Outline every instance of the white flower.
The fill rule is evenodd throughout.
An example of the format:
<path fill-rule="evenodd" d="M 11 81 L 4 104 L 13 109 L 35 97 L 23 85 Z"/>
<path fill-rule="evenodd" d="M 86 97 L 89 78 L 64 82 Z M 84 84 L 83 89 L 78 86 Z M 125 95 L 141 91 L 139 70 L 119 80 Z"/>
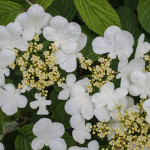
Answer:
<path fill-rule="evenodd" d="M 145 61 L 142 59 L 132 59 L 128 64 L 128 61 L 120 61 L 118 67 L 118 72 L 119 72 L 121 73 L 117 74 L 116 78 L 118 79 L 121 78 L 121 84 L 120 86 L 124 88 L 128 88 L 130 84 L 130 76 L 131 72 L 136 70 L 139 71 L 143 71 L 145 68 Z"/>
<path fill-rule="evenodd" d="M 144 109 L 147 113 L 146 121 L 150 124 L 150 99 L 148 99 L 144 101 L 143 106 Z"/>
<path fill-rule="evenodd" d="M 144 42 L 145 35 L 143 34 L 141 34 L 138 40 L 138 44 L 136 49 L 135 58 L 143 58 L 144 56 L 144 54 L 148 53 L 148 52 L 150 49 L 150 44 L 148 42 Z"/>
<path fill-rule="evenodd" d="M 28 47 L 28 42 L 24 39 L 21 37 L 22 31 L 22 29 L 20 25 L 18 25 L 20 24 L 15 22 L 13 23 L 9 23 L 6 27 L 4 26 L 0 26 L 0 50 L 4 49 L 13 50 L 15 49 L 13 48 L 16 48 L 22 51 L 25 51 Z"/>
<path fill-rule="evenodd" d="M 29 91 L 31 90 L 31 87 L 29 85 L 25 84 L 23 80 L 22 79 L 22 83 L 21 81 L 23 88 L 21 90 L 22 93 L 26 93 L 24 92 Z"/>
<path fill-rule="evenodd" d="M 5 49 L 1 51 L 0 52 L 0 87 L 3 87 L 5 84 L 5 76 L 9 76 L 10 72 L 10 70 L 6 67 L 9 65 L 15 60 L 15 53 L 9 50 L 5 50 Z"/>
<path fill-rule="evenodd" d="M 67 72 L 72 72 L 76 70 L 77 66 L 77 58 L 81 57 L 82 55 L 83 54 L 79 53 L 85 46 L 87 41 L 87 38 L 85 34 L 83 33 L 81 33 L 81 34 L 78 41 L 77 46 L 77 47 L 76 51 L 70 54 L 65 53 L 63 50 L 59 49 L 58 51 L 54 52 L 54 56 L 56 57 L 56 64 L 59 64 L 60 67 Z"/>
<path fill-rule="evenodd" d="M 94 141 L 90 141 L 88 144 L 88 145 L 87 149 L 86 147 L 82 147 L 74 146 L 71 147 L 67 150 L 99 150 L 99 145 L 97 141 L 96 140 L 92 140 Z"/>
<path fill-rule="evenodd" d="M 41 119 L 37 122 L 35 124 L 33 128 L 33 132 L 35 136 L 37 136 L 37 138 L 36 138 L 32 141 L 31 145 L 33 149 L 34 150 L 38 150 L 43 148 L 45 146 L 43 145 L 49 146 L 51 150 L 66 150 L 67 148 L 66 144 L 64 140 L 65 139 L 59 138 L 62 137 L 65 131 L 63 124 L 57 122 L 53 122 L 49 119 L 47 118 L 43 118 Z"/>
<path fill-rule="evenodd" d="M 110 53 L 110 58 L 115 59 L 117 55 L 119 59 L 119 60 L 123 60 L 128 58 L 131 54 L 133 52 L 133 48 L 132 47 L 134 43 L 134 41 L 133 37 L 130 33 L 126 31 L 122 31 L 119 27 L 115 26 L 109 26 L 104 33 L 104 37 L 100 37 L 100 36 L 95 38 L 92 43 L 93 49 L 93 51 L 97 54 L 101 54 Z"/>
<path fill-rule="evenodd" d="M 50 26 L 48 26 L 44 29 L 43 34 L 46 39 L 50 41 L 54 41 L 54 43 L 57 47 L 62 49 L 62 51 L 66 54 L 70 54 L 76 51 L 77 49 L 77 43 L 81 34 L 81 30 L 80 26 L 76 23 L 74 22 L 68 23 L 67 19 L 63 17 L 59 16 L 55 16 L 57 17 L 53 17 L 50 21 Z"/>
<path fill-rule="evenodd" d="M 58 99 L 63 100 L 67 100 L 69 97 L 71 92 L 71 88 L 72 88 L 76 85 L 80 85 L 85 86 L 89 85 L 89 83 L 88 78 L 85 78 L 76 82 L 76 76 L 73 74 L 69 74 L 68 76 L 67 74 L 66 80 L 66 84 L 64 83 L 62 83 L 62 86 L 63 90 L 59 93 L 58 98 Z"/>
<path fill-rule="evenodd" d="M 18 89 L 15 89 L 14 85 L 12 84 L 6 84 L 4 87 L 4 89 L 0 89 L 0 104 L 2 111 L 8 115 L 11 115 L 15 114 L 18 110 L 18 108 L 24 108 L 27 104 L 27 98 L 24 96 L 19 94 L 22 92 Z"/>
<path fill-rule="evenodd" d="M 83 117 L 87 120 L 93 119 L 92 118 L 94 114 L 94 110 L 93 105 L 91 101 L 91 96 L 89 96 L 88 92 L 87 94 L 85 88 L 83 86 L 79 85 L 75 85 L 71 90 L 71 98 L 66 102 L 65 106 L 65 110 L 68 114 L 73 115 L 80 113 L 81 113 Z"/>
<path fill-rule="evenodd" d="M 96 117 L 99 121 L 106 122 L 104 121 L 109 121 L 111 117 L 110 112 L 111 111 L 114 109 L 114 106 L 122 104 L 122 101 L 121 100 L 127 95 L 128 91 L 126 89 L 122 88 L 116 88 L 118 89 L 114 90 L 114 84 L 111 82 L 107 82 L 109 83 L 104 84 L 102 87 L 100 92 L 93 95 L 92 98 L 92 103 L 93 101 L 96 107 L 94 111 L 94 113 Z"/>
<path fill-rule="evenodd" d="M 91 128 L 90 130 L 91 123 L 87 123 L 85 126 L 85 120 L 80 114 L 76 114 L 72 116 L 70 120 L 70 124 L 73 129 L 74 129 L 72 133 L 74 140 L 81 144 L 83 144 L 85 141 L 85 139 L 91 139 L 91 133 L 90 135 Z"/>
<path fill-rule="evenodd" d="M 32 102 L 30 102 L 30 107 L 33 109 L 37 109 L 35 108 L 39 107 L 39 109 L 37 113 L 39 115 L 48 115 L 49 113 L 46 108 L 46 106 L 51 104 L 51 100 L 46 100 L 46 98 L 45 97 L 41 97 L 37 92 L 35 95 L 35 98 L 38 99 Z"/>
<path fill-rule="evenodd" d="M 45 13 L 44 9 L 39 5 L 37 4 L 35 4 L 31 6 L 28 10 L 28 11 L 21 14 L 19 14 L 15 20 L 15 22 L 19 22 L 22 28 L 23 28 L 23 32 L 22 34 L 25 39 L 30 41 L 31 40 L 32 40 L 36 33 L 39 34 L 43 33 L 42 32 L 42 29 L 48 25 L 51 18 L 51 15 L 47 13 Z"/>
<path fill-rule="evenodd" d="M 140 94 L 140 98 L 146 98 L 148 94 L 150 97 L 150 72 L 145 73 L 138 71 L 133 71 L 130 76 L 131 84 L 129 87 L 129 93 L 133 96 L 139 96 Z"/>
<path fill-rule="evenodd" d="M 0 141 L 0 150 L 4 150 L 4 146 Z"/>

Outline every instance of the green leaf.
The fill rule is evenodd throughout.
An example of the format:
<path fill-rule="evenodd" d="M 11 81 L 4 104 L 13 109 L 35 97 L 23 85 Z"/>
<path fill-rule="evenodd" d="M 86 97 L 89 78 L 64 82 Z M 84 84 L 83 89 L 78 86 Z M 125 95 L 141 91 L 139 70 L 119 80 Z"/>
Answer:
<path fill-rule="evenodd" d="M 31 145 L 32 140 L 35 138 L 34 134 L 32 132 L 33 125 L 29 124 L 31 125 L 27 125 L 21 128 L 19 132 L 19 134 L 16 139 L 15 142 L 15 150 L 32 150 Z"/>
<path fill-rule="evenodd" d="M 137 9 L 138 1 L 139 0 L 124 0 L 124 4 L 134 10 L 136 10 Z"/>
<path fill-rule="evenodd" d="M 67 132 L 66 131 L 62 138 L 64 139 L 67 145 L 68 150 L 71 146 L 76 146 L 77 145 L 72 136 Z"/>
<path fill-rule="evenodd" d="M 150 33 L 150 0 L 139 0 L 138 4 L 137 13 L 138 11 L 138 16 L 140 23 L 145 30 L 149 33 Z"/>
<path fill-rule="evenodd" d="M 75 17 L 76 13 L 76 7 L 75 9 L 74 1 L 72 0 L 54 0 L 54 1 L 50 7 L 48 7 L 47 12 L 48 12 L 53 16 L 61 15 L 62 16 L 66 18 L 70 21 Z"/>
<path fill-rule="evenodd" d="M 0 108 L 0 135 L 3 134 L 3 130 L 4 120 L 4 114 Z"/>
<path fill-rule="evenodd" d="M 132 9 L 125 6 L 122 6 L 120 7 L 116 10 L 119 16 L 121 21 L 121 25 L 123 30 L 126 30 L 130 32 L 134 35 L 137 35 L 140 31 L 138 18 L 135 13 Z"/>
<path fill-rule="evenodd" d="M 65 126 L 65 130 L 66 129 L 72 128 L 70 126 L 69 120 L 70 122 L 70 115 L 69 115 L 65 112 L 64 105 L 65 107 L 65 102 L 63 102 L 57 106 L 55 111 L 54 112 L 51 117 L 52 121 L 57 122 L 59 122 L 61 123 Z"/>
<path fill-rule="evenodd" d="M 121 27 L 120 26 L 120 21 L 118 16 L 114 9 L 111 6 L 106 0 L 74 0 L 76 7 L 80 14 L 83 20 L 90 29 L 97 33 L 101 35 L 103 35 L 104 32 L 109 26 L 114 25 Z"/>
<path fill-rule="evenodd" d="M 93 39 L 98 35 L 88 29 L 86 26 L 83 26 L 82 28 L 82 32 L 86 34 L 87 38 L 87 44 L 86 45 L 81 52 L 82 52 L 83 56 L 87 59 L 92 59 L 90 60 L 95 61 L 99 58 L 97 57 L 100 57 L 100 55 L 98 55 L 93 52 L 92 43 Z"/>
<path fill-rule="evenodd" d="M 50 6 L 53 1 L 54 0 L 35 0 L 36 2 L 37 3 L 42 6 L 45 10 Z"/>
<path fill-rule="evenodd" d="M 19 14 L 23 12 L 23 7 L 21 5 L 14 2 L 8 1 L 0 1 L 0 24 L 2 25 L 6 25 L 11 22 L 14 21 L 14 20 L 18 15 Z"/>

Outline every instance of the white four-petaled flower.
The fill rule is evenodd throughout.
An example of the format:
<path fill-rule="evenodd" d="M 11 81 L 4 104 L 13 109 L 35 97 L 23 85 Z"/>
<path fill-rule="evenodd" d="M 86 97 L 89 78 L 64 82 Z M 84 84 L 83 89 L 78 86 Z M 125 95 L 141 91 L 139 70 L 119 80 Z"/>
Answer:
<path fill-rule="evenodd" d="M 14 48 L 16 48 L 21 51 L 25 51 L 28 47 L 28 42 L 23 38 L 22 38 L 21 34 L 22 36 L 22 29 L 19 23 L 15 22 L 13 23 L 9 23 L 6 27 L 2 26 L 0 26 L 0 50 L 6 49 L 10 50 L 14 50 Z"/>
<path fill-rule="evenodd" d="M 47 118 L 43 118 L 41 119 L 37 122 L 35 124 L 33 128 L 33 132 L 37 137 L 32 141 L 31 145 L 33 149 L 34 150 L 38 150 L 43 148 L 45 146 L 43 145 L 49 146 L 51 150 L 66 150 L 67 148 L 66 144 L 64 140 L 64 139 L 60 138 L 64 135 L 65 130 L 63 124 L 57 122 L 53 122 L 49 119 Z"/>
<path fill-rule="evenodd" d="M 0 89 L 0 104 L 2 111 L 8 115 L 12 115 L 16 113 L 18 110 L 18 108 L 24 108 L 27 104 L 27 98 L 24 96 L 19 94 L 22 92 L 18 89 L 15 89 L 14 85 L 12 84 L 6 84 L 4 87 L 4 89 Z"/>
<path fill-rule="evenodd" d="M 31 6 L 28 10 L 28 11 L 18 15 L 16 19 L 15 18 L 15 22 L 16 22 L 20 23 L 21 27 L 22 27 L 23 31 L 22 35 L 24 39 L 28 40 L 28 41 L 32 40 L 35 35 L 36 34 L 40 34 L 42 33 L 42 29 L 48 25 L 51 18 L 51 15 L 47 13 L 45 13 L 44 9 L 39 5 L 37 4 L 35 4 Z"/>
<path fill-rule="evenodd" d="M 35 108 L 39 107 L 39 109 L 37 113 L 39 115 L 48 115 L 49 113 L 46 108 L 46 106 L 51 104 L 51 100 L 46 100 L 46 98 L 45 97 L 41 97 L 37 92 L 35 95 L 35 98 L 38 99 L 32 102 L 30 102 L 30 107 L 33 109 L 37 109 Z"/>
<path fill-rule="evenodd" d="M 93 48 L 93 51 L 97 54 L 102 54 L 109 53 L 111 59 L 115 59 L 117 55 L 119 59 L 120 60 L 124 60 L 128 58 L 130 58 L 129 57 L 133 51 L 133 49 L 132 47 L 134 43 L 134 39 L 131 33 L 130 33 L 126 31 L 122 31 L 119 27 L 115 26 L 111 26 L 107 28 L 104 33 L 104 37 L 97 37 L 93 40 L 92 44 Z"/>
<path fill-rule="evenodd" d="M 114 84 L 111 82 L 107 82 L 109 83 L 104 84 L 101 89 L 99 93 L 94 94 L 92 97 L 92 101 L 95 105 L 96 109 L 95 107 L 94 113 L 96 117 L 99 121 L 106 122 L 104 121 L 109 121 L 111 117 L 110 110 L 111 112 L 114 108 L 114 106 L 120 106 L 122 103 L 122 99 L 127 95 L 128 91 L 124 88 L 118 88 L 114 90 Z"/>

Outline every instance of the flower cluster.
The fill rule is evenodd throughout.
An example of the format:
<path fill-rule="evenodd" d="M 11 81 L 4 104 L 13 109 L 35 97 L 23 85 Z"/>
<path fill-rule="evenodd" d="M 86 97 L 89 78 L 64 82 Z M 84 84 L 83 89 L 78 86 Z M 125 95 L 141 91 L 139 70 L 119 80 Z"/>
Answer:
<path fill-rule="evenodd" d="M 45 12 L 43 8 L 37 4 L 33 4 L 28 11 L 18 15 L 14 22 L 4 26 L 0 26 L 0 106 L 2 111 L 9 116 L 13 115 L 17 112 L 21 114 L 31 116 L 31 112 L 34 112 L 34 115 L 40 115 L 32 130 L 32 134 L 35 134 L 30 146 L 34 150 L 38 150 L 48 146 L 52 150 L 99 150 L 100 145 L 102 149 L 137 149 L 150 148 L 150 98 L 150 57 L 148 53 L 150 49 L 150 43 L 144 41 L 144 33 L 139 37 L 138 44 L 135 52 L 133 49 L 134 39 L 131 33 L 123 30 L 116 26 L 109 26 L 104 33 L 104 37 L 100 36 L 95 38 L 92 42 L 92 48 L 95 55 L 100 54 L 97 62 L 85 57 L 81 50 L 87 45 L 87 37 L 82 31 L 80 25 L 74 22 L 69 23 L 67 19 L 61 16 L 57 16 L 53 17 L 49 14 Z M 70 120 L 70 126 L 65 129 L 65 124 L 55 121 L 53 113 L 56 108 L 57 116 L 60 115 L 57 111 L 64 110 L 64 113 Z M 21 74 L 19 84 L 15 80 L 9 83 L 9 77 L 13 72 L 13 77 L 18 70 Z M 75 142 L 69 147 L 65 138 L 66 132 L 70 135 Z M 29 112 L 25 113 L 17 111 L 26 107 L 28 105 Z M 107 139 L 107 147 L 97 141 Z M 54 107 L 60 103 L 63 109 Z M 51 98 L 52 90 L 57 94 Z M 0 149 L 4 149 L 2 144 L 0 142 Z M 29 123 L 30 119 L 24 123 Z M 29 92 L 32 96 L 28 97 Z M 19 122 L 21 120 L 15 119 Z M 93 136 L 95 133 L 97 136 Z"/>

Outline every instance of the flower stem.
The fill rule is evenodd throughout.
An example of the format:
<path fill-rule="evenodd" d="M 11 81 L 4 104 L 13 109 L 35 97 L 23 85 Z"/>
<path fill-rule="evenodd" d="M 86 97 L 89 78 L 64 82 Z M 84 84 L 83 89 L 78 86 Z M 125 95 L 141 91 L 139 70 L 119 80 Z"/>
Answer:
<path fill-rule="evenodd" d="M 32 3 L 28 0 L 24 0 L 30 5 L 32 5 Z"/>

